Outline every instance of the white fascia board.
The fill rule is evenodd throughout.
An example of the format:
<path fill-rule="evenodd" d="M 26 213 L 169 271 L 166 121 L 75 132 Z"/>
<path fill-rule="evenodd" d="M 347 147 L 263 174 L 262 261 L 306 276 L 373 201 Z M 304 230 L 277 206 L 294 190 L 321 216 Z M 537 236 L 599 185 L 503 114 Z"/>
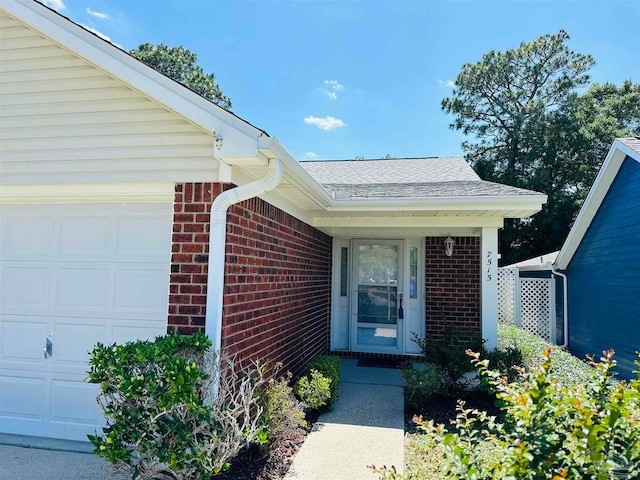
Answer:
<path fill-rule="evenodd" d="M 300 164 L 279 142 L 275 137 L 261 137 L 259 140 L 259 151 L 267 157 L 277 157 L 282 161 L 285 167 L 284 178 L 308 196 L 321 207 L 326 209 L 335 202 L 331 194 L 304 169 Z"/>
<path fill-rule="evenodd" d="M 194 92 L 161 74 L 112 44 L 104 40 L 33 0 L 2 0 L 1 8 L 14 17 L 40 32 L 109 74 L 158 102 L 208 132 L 215 132 L 225 138 L 219 156 L 250 156 L 257 155 L 257 139 L 264 132 L 210 102 Z"/>
<path fill-rule="evenodd" d="M 312 225 L 317 228 L 336 227 L 421 227 L 454 228 L 468 227 L 477 228 L 487 227 L 488 228 L 503 228 L 503 218 L 499 217 L 450 217 L 444 216 L 440 217 L 428 216 L 343 216 L 336 217 L 325 216 L 314 217 Z"/>
<path fill-rule="evenodd" d="M 554 264 L 557 268 L 564 270 L 567 268 L 579 246 L 586 232 L 597 212 L 620 168 L 620 167 L 627 156 L 640 162 L 640 158 L 639 154 L 618 140 L 615 140 L 605 159 L 584 203 L 562 247 Z"/>
<path fill-rule="evenodd" d="M 312 212 L 303 210 L 279 194 L 277 189 L 262 194 L 258 196 L 263 200 L 298 219 L 310 225 L 312 224 L 313 219 Z M 235 166 L 231 166 L 230 169 L 231 173 L 229 181 L 236 186 L 244 185 L 256 179 L 247 174 Z"/>
<path fill-rule="evenodd" d="M 106 204 L 121 203 L 172 203 L 174 199 L 175 183 L 140 184 L 134 183 L 127 184 L 91 184 L 63 185 L 59 184 L 53 185 L 4 185 L 0 190 L 0 204 L 31 204 L 52 203 L 56 204 L 77 203 L 102 203 Z"/>
<path fill-rule="evenodd" d="M 547 198 L 546 195 L 521 195 L 519 196 L 495 196 L 471 197 L 447 196 L 415 199 L 417 198 L 355 199 L 334 201 L 332 206 L 326 209 L 331 212 L 350 211 L 375 211 L 408 210 L 416 211 L 437 210 L 469 210 L 476 211 L 480 210 L 501 211 L 526 210 L 535 213 L 540 211 Z"/>

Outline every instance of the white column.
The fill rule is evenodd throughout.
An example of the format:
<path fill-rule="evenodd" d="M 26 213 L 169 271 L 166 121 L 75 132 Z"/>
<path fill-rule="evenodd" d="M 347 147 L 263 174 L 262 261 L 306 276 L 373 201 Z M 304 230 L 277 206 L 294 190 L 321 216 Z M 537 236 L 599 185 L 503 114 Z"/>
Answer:
<path fill-rule="evenodd" d="M 486 347 L 489 349 L 496 349 L 498 342 L 498 333 L 497 329 L 498 321 L 498 303 L 497 282 L 498 250 L 498 228 L 482 228 L 481 239 L 481 318 L 482 336 L 486 341 Z"/>

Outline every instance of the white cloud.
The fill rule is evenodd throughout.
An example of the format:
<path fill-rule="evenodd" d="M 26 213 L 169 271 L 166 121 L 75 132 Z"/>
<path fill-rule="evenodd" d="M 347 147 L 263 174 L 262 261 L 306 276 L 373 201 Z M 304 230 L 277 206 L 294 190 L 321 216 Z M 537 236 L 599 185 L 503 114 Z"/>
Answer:
<path fill-rule="evenodd" d="M 328 86 L 332 89 L 336 91 L 340 91 L 344 90 L 344 86 L 341 84 L 336 80 L 326 80 L 325 79 L 324 84 Z"/>
<path fill-rule="evenodd" d="M 98 19 L 103 20 L 109 20 L 109 15 L 106 13 L 95 11 L 88 7 L 86 9 L 86 13 Z"/>
<path fill-rule="evenodd" d="M 454 81 L 450 80 L 446 80 L 446 81 L 438 79 L 437 78 L 437 82 L 441 85 L 443 85 L 447 87 L 448 88 L 454 88 L 455 86 L 455 85 Z"/>
<path fill-rule="evenodd" d="M 325 87 L 319 88 L 318 90 L 323 93 L 332 100 L 337 100 L 338 96 L 337 92 L 344 90 L 344 86 L 336 80 L 325 80 L 324 83 Z"/>
<path fill-rule="evenodd" d="M 42 3 L 47 6 L 57 11 L 60 11 L 66 9 L 66 7 L 64 4 L 62 0 L 42 0 Z"/>
<path fill-rule="evenodd" d="M 303 159 L 314 159 L 318 157 L 319 156 L 315 153 L 310 151 L 311 152 L 307 152 L 303 155 Z"/>
<path fill-rule="evenodd" d="M 118 48 L 122 48 L 121 45 L 111 40 L 111 38 L 105 34 L 94 28 L 86 25 L 84 24 L 80 24 L 82 27 L 98 36 L 99 37 L 105 40 L 118 47 Z"/>
<path fill-rule="evenodd" d="M 304 118 L 304 122 L 308 124 L 316 126 L 322 130 L 329 131 L 337 128 L 344 127 L 346 124 L 341 120 L 331 116 L 319 117 L 315 117 L 310 115 Z"/>

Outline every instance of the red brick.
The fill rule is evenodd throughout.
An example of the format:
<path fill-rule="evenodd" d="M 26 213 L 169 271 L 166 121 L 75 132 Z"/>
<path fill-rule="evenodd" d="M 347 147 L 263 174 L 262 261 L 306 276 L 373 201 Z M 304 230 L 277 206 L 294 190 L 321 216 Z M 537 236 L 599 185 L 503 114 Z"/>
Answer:
<path fill-rule="evenodd" d="M 238 353 L 243 359 L 268 357 L 272 362 L 283 362 L 285 368 L 298 374 L 311 358 L 328 351 L 331 272 L 331 238 L 260 199 L 255 198 L 230 207 L 228 217 L 226 280 L 223 310 L 224 348 L 231 353 Z M 202 256 L 209 251 L 209 214 L 211 202 L 219 193 L 233 187 L 226 184 L 181 184 L 176 188 L 174 221 L 182 228 L 174 232 L 172 250 L 181 273 L 171 275 L 172 300 L 181 300 L 171 304 L 168 330 L 186 333 L 204 330 L 208 260 Z"/>

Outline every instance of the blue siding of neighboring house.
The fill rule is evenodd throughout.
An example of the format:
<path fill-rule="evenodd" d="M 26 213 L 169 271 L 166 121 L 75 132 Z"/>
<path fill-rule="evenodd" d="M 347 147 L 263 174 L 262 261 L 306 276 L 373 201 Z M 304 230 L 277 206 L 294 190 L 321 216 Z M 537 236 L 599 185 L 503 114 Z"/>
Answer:
<path fill-rule="evenodd" d="M 589 352 L 599 358 L 602 350 L 615 349 L 620 378 L 630 378 L 634 369 L 635 351 L 640 349 L 640 163 L 628 157 L 624 161 L 572 259 L 567 269 L 568 280 L 569 350 L 581 359 Z"/>

